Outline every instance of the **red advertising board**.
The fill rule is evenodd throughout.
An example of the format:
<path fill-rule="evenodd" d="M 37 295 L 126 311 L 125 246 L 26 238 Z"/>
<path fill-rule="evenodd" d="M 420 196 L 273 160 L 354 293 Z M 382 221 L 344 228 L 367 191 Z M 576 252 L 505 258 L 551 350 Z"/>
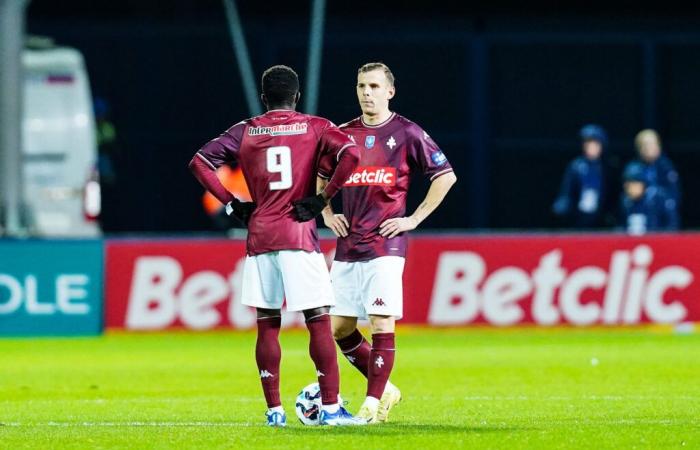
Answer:
<path fill-rule="evenodd" d="M 645 323 L 677 323 L 700 320 L 700 234 L 633 237 L 618 235 L 558 235 L 422 236 L 411 239 L 404 277 L 404 323 L 453 326 L 477 323 L 503 326 L 523 324 L 554 325 L 625 325 Z M 106 327 L 152 330 L 180 327 L 204 330 L 217 327 L 250 328 L 256 324 L 254 311 L 240 304 L 245 249 L 242 240 L 108 241 L 106 251 Z M 322 245 L 330 263 L 335 242 L 326 240 Z M 300 315 L 286 315 L 286 326 L 300 323 Z"/>

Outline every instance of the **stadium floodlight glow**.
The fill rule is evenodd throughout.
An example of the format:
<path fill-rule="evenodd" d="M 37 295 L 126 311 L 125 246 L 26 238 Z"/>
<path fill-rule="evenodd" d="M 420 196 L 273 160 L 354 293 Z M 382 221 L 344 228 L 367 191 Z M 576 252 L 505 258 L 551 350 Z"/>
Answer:
<path fill-rule="evenodd" d="M 222 0 L 226 14 L 230 35 L 236 58 L 237 64 L 242 81 L 245 96 L 249 111 L 250 117 L 262 114 L 262 109 L 258 98 L 254 74 L 246 42 L 240 17 L 235 0 Z M 305 112 L 313 115 L 317 114 L 321 71 L 324 25 L 326 0 L 313 0 L 312 4 L 310 33 L 309 38 L 309 52 L 306 76 L 306 89 L 304 93 L 305 105 Z"/>
<path fill-rule="evenodd" d="M 314 115 L 317 113 L 320 81 L 324 26 L 325 8 L 325 0 L 313 0 L 311 19 L 311 25 L 309 43 L 309 53 L 307 71 L 306 77 L 307 81 L 306 88 L 306 95 L 305 112 Z"/>
<path fill-rule="evenodd" d="M 234 0 L 223 0 L 225 10 L 231 38 L 237 62 L 243 85 L 250 116 L 256 116 L 262 114 L 262 108 L 259 101 L 251 62 L 247 47 L 239 14 Z"/>

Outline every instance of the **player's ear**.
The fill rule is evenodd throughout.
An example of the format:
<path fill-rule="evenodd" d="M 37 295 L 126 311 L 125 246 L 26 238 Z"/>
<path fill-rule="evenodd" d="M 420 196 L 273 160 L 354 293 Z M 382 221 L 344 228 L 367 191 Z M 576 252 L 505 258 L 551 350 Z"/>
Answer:
<path fill-rule="evenodd" d="M 267 107 L 268 107 L 268 103 L 265 94 L 261 94 L 260 97 L 261 100 L 263 104 Z"/>
<path fill-rule="evenodd" d="M 295 104 L 298 104 L 300 100 L 301 95 L 299 90 L 295 95 Z"/>
<path fill-rule="evenodd" d="M 388 92 L 388 99 L 392 99 L 395 95 L 395 85 L 394 87 L 393 85 L 389 87 Z"/>

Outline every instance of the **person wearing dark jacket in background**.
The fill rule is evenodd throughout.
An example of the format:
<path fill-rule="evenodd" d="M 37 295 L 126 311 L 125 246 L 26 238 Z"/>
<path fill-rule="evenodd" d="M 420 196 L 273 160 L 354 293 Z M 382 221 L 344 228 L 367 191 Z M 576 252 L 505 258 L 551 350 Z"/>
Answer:
<path fill-rule="evenodd" d="M 624 174 L 624 186 L 621 201 L 621 225 L 629 235 L 642 235 L 648 232 L 659 231 L 673 231 L 679 229 L 679 219 L 675 199 L 668 195 L 665 190 L 656 186 L 648 186 L 646 170 L 643 163 L 634 161 L 627 165 Z"/>
<path fill-rule="evenodd" d="M 636 165 L 640 167 L 643 173 L 644 181 L 647 187 L 655 187 L 663 191 L 666 196 L 674 200 L 677 209 L 681 201 L 681 193 L 679 175 L 670 159 L 665 156 L 662 152 L 662 147 L 660 138 L 656 130 L 646 129 L 639 132 L 635 138 L 635 144 L 638 154 L 638 158 L 629 163 L 627 167 L 632 165 Z"/>
<path fill-rule="evenodd" d="M 602 153 L 608 142 L 607 134 L 601 126 L 593 124 L 589 124 L 582 127 L 579 133 L 582 143 L 582 155 L 570 162 L 564 174 L 559 194 L 552 207 L 554 214 L 565 219 L 568 225 L 578 228 L 590 228 L 602 225 L 604 199 L 606 194 L 605 172 L 602 161 Z"/>

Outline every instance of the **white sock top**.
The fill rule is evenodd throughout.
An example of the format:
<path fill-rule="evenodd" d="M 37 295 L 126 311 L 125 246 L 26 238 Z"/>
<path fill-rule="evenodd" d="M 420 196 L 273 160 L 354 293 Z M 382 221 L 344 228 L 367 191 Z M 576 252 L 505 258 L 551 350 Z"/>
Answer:
<path fill-rule="evenodd" d="M 376 398 L 371 396 L 367 396 L 362 406 L 366 406 L 373 409 L 377 409 L 379 404 L 380 400 Z"/>
<path fill-rule="evenodd" d="M 337 412 L 341 406 L 337 403 L 334 404 L 330 405 L 322 405 L 322 410 L 323 410 L 331 414 L 333 414 Z"/>

